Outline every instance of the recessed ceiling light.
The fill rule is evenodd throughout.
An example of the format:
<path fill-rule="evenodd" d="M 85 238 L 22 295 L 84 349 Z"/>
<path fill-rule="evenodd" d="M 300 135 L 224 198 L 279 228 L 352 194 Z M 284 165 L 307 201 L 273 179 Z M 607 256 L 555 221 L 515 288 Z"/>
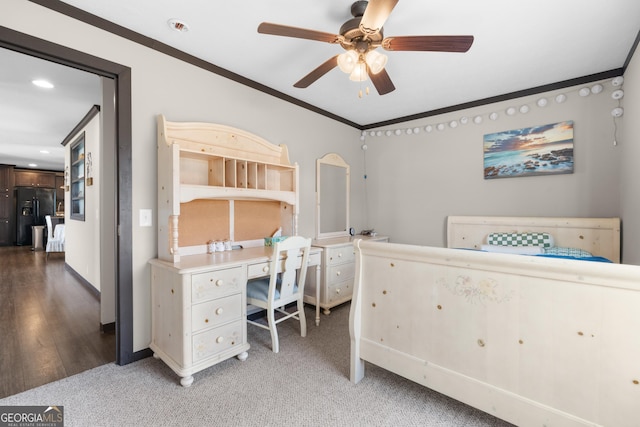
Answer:
<path fill-rule="evenodd" d="M 49 154 L 51 153 L 47 150 L 40 150 L 40 153 L 45 154 Z"/>
<path fill-rule="evenodd" d="M 34 163 L 29 163 L 28 166 L 31 167 L 37 167 L 38 165 Z"/>
<path fill-rule="evenodd" d="M 188 32 L 189 30 L 189 26 L 184 22 L 178 19 L 170 19 L 168 22 L 169 27 L 176 31 L 181 32 Z"/>
<path fill-rule="evenodd" d="M 41 79 L 37 79 L 32 81 L 33 84 L 39 87 L 49 89 L 54 88 L 54 85 L 50 82 L 46 80 Z"/>

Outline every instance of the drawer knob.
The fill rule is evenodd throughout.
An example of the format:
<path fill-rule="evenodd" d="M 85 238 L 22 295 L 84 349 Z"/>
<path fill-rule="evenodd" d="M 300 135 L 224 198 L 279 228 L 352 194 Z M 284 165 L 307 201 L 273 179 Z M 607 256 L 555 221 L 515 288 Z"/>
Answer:
<path fill-rule="evenodd" d="M 266 273 L 267 272 L 269 272 L 269 266 L 267 265 L 268 266 L 264 266 L 262 270 Z"/>
<path fill-rule="evenodd" d="M 341 274 L 340 270 L 339 272 L 338 270 L 336 273 L 336 276 L 340 276 Z"/>
<path fill-rule="evenodd" d="M 223 281 L 222 279 L 218 279 L 215 283 L 216 287 L 217 285 L 218 287 L 223 285 Z"/>
<path fill-rule="evenodd" d="M 221 308 L 216 309 L 215 313 L 217 314 L 215 315 L 221 315 L 223 312 L 224 311 L 223 308 L 219 307 Z"/>
<path fill-rule="evenodd" d="M 340 294 L 340 288 L 337 288 L 336 290 L 336 294 Z"/>
<path fill-rule="evenodd" d="M 209 320 L 207 317 L 205 320 L 205 323 L 208 323 L 209 321 Z"/>
<path fill-rule="evenodd" d="M 342 253 L 339 253 L 338 256 L 340 259 L 342 257 Z"/>
<path fill-rule="evenodd" d="M 224 341 L 224 337 L 223 336 L 219 336 L 216 340 L 216 343 L 220 344 L 221 343 Z"/>

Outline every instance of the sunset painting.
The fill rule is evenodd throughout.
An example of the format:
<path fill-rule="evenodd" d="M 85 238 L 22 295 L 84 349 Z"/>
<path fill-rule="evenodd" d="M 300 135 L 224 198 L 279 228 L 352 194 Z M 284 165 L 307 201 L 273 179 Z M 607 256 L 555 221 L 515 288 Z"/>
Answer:
<path fill-rule="evenodd" d="M 558 123 L 484 135 L 484 179 L 573 173 L 573 121 L 566 121 Z"/>

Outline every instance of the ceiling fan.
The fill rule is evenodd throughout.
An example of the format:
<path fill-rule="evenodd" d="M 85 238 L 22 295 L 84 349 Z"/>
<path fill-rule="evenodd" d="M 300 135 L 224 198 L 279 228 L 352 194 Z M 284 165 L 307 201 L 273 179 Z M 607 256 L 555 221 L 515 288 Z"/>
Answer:
<path fill-rule="evenodd" d="M 467 52 L 475 39 L 472 35 L 449 36 L 399 36 L 383 37 L 383 25 L 399 0 L 370 0 L 368 1 L 357 1 L 351 5 L 352 18 L 342 25 L 338 34 L 334 34 L 265 22 L 258 25 L 258 33 L 313 40 L 341 45 L 346 51 L 332 57 L 294 84 L 298 88 L 305 88 L 309 86 L 329 71 L 338 66 L 343 72 L 348 73 L 353 81 L 364 81 L 369 77 L 379 94 L 383 95 L 393 91 L 395 87 L 384 67 L 388 58 L 376 50 L 379 46 L 388 51 L 420 51 Z"/>

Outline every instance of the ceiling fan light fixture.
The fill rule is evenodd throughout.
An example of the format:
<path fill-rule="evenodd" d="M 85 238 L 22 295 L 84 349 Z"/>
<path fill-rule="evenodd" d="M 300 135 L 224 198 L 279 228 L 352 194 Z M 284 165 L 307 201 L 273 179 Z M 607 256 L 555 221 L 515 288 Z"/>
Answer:
<path fill-rule="evenodd" d="M 360 82 L 366 81 L 367 79 L 366 64 L 361 62 L 358 62 L 350 74 L 349 78 L 351 81 Z"/>
<path fill-rule="evenodd" d="M 371 73 L 376 74 L 383 70 L 386 65 L 388 58 L 386 55 L 382 54 L 375 50 L 370 50 L 372 51 L 367 52 L 365 56 L 365 60 L 370 69 Z"/>
<path fill-rule="evenodd" d="M 358 61 L 358 54 L 353 50 L 349 50 L 345 52 L 338 55 L 338 65 L 341 71 L 345 73 L 351 73 L 354 69 Z"/>

